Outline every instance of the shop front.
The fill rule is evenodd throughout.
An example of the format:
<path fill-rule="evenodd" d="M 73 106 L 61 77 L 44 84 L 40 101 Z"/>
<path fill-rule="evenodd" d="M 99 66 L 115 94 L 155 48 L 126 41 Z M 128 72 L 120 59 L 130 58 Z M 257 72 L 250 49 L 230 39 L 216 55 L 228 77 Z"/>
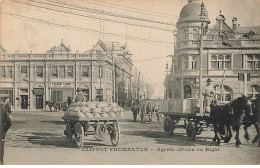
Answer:
<path fill-rule="evenodd" d="M 50 93 L 50 98 L 51 102 L 55 102 L 62 103 L 67 102 L 69 97 L 73 97 L 74 95 L 74 85 L 71 83 L 53 83 L 51 84 Z"/>

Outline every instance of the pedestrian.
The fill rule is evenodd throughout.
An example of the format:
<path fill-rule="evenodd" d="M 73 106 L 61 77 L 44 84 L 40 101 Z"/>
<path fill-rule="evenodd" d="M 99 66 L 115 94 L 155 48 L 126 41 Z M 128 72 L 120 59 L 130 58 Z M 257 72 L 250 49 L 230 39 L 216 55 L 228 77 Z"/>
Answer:
<path fill-rule="evenodd" d="M 133 101 L 132 109 L 131 109 L 133 113 L 133 116 L 135 123 L 137 119 L 137 115 L 139 112 L 138 103 L 136 100 L 134 103 Z"/>
<path fill-rule="evenodd" d="M 9 114 L 11 114 L 11 106 L 9 102 L 4 102 L 1 96 L 0 103 L 0 164 L 3 165 L 4 163 L 4 147 L 5 137 L 7 132 L 11 126 L 11 119 L 9 118 Z"/>
<path fill-rule="evenodd" d="M 212 81 L 209 77 L 206 82 L 208 83 L 203 87 L 202 92 L 202 93 L 204 97 L 204 112 L 206 113 L 210 113 L 210 104 L 211 104 L 214 99 L 215 101 L 215 90 L 211 84 Z"/>
<path fill-rule="evenodd" d="M 83 94 L 82 93 L 82 89 L 78 88 L 77 88 L 77 93 L 74 97 L 73 99 L 73 103 L 78 102 L 85 102 L 85 98 Z"/>
<path fill-rule="evenodd" d="M 72 102 L 72 97 L 70 96 L 68 96 L 67 101 L 68 106 L 70 106 L 70 105 Z"/>

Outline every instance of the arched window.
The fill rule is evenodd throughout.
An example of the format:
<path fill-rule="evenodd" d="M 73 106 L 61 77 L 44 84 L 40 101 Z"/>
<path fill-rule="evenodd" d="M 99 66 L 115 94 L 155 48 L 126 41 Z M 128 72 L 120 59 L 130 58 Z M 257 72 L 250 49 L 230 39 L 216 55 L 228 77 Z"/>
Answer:
<path fill-rule="evenodd" d="M 190 86 L 189 85 L 185 85 L 184 88 L 184 99 L 191 98 L 192 96 L 192 91 Z"/>
<path fill-rule="evenodd" d="M 187 28 L 183 28 L 182 31 L 182 40 L 188 40 L 189 38 L 189 33 Z"/>
<path fill-rule="evenodd" d="M 221 85 L 218 85 L 216 86 L 215 87 L 217 98 L 218 100 L 222 102 L 228 102 L 232 101 L 232 93 L 233 93 L 231 88 L 228 86 L 224 85 L 223 89 Z"/>
<path fill-rule="evenodd" d="M 251 85 L 253 86 L 248 87 L 248 93 L 247 91 L 248 96 L 254 99 L 255 99 L 257 95 L 260 95 L 260 86 L 256 85 Z"/>
<path fill-rule="evenodd" d="M 228 40 L 228 39 L 226 34 L 222 32 L 217 32 L 214 37 L 214 40 L 217 41 L 224 41 Z"/>

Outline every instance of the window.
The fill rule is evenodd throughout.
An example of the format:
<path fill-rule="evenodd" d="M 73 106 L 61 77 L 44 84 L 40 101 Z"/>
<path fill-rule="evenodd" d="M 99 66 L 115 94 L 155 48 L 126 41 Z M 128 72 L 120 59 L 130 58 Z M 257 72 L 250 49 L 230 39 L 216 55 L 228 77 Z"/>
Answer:
<path fill-rule="evenodd" d="M 52 66 L 52 77 L 54 78 L 58 78 L 58 67 L 56 66 Z"/>
<path fill-rule="evenodd" d="M 98 66 L 98 70 L 97 74 L 98 78 L 103 78 L 104 76 L 104 67 L 102 66 Z"/>
<path fill-rule="evenodd" d="M 27 66 L 21 66 L 21 72 L 22 78 L 27 78 Z"/>
<path fill-rule="evenodd" d="M 62 100 L 63 92 L 61 91 L 53 90 L 51 93 L 52 94 L 51 97 L 51 101 L 55 102 L 59 102 L 60 103 L 64 101 Z"/>
<path fill-rule="evenodd" d="M 103 101 L 103 89 L 96 89 L 96 101 Z"/>
<path fill-rule="evenodd" d="M 260 69 L 260 55 L 247 55 L 247 68 L 252 69 Z"/>
<path fill-rule="evenodd" d="M 65 78 L 65 66 L 61 65 L 60 67 L 59 65 L 59 78 Z"/>
<path fill-rule="evenodd" d="M 184 57 L 184 69 L 189 69 L 189 56 L 185 56 L 187 57 Z"/>
<path fill-rule="evenodd" d="M 89 68 L 90 70 L 89 65 L 82 65 L 82 73 L 83 77 L 89 77 L 90 72 Z"/>
<path fill-rule="evenodd" d="M 230 87 L 226 86 L 224 86 L 223 90 L 222 87 L 218 85 L 216 86 L 215 87 L 217 98 L 218 100 L 222 102 L 230 102 L 232 99 L 232 89 Z"/>
<path fill-rule="evenodd" d="M 184 88 L 184 99 L 191 98 L 192 97 L 192 93 L 191 88 L 189 85 L 185 85 Z"/>
<path fill-rule="evenodd" d="M 197 69 L 197 58 L 196 60 L 197 56 L 195 55 L 194 55 L 190 58 L 192 58 L 191 63 L 191 68 L 193 69 Z"/>
<path fill-rule="evenodd" d="M 5 70 L 5 66 L 1 66 L 1 78 L 5 78 L 6 76 Z"/>
<path fill-rule="evenodd" d="M 197 69 L 197 65 L 198 67 L 197 63 L 198 61 L 197 60 L 197 56 L 195 55 L 190 55 L 184 58 L 184 69 Z"/>
<path fill-rule="evenodd" d="M 82 89 L 82 93 L 84 96 L 86 101 L 89 101 L 89 89 Z"/>
<path fill-rule="evenodd" d="M 184 37 L 183 35 L 184 39 L 182 40 L 188 40 L 189 38 L 189 34 L 188 29 L 184 28 L 186 29 L 183 29 L 183 33 Z"/>
<path fill-rule="evenodd" d="M 67 77 L 69 78 L 73 78 L 73 66 L 67 66 Z"/>
<path fill-rule="evenodd" d="M 0 94 L 3 95 L 4 94 L 8 94 L 9 96 L 9 101 L 13 106 L 13 90 L 8 90 L 2 89 L 1 91 L 0 89 Z M 6 103 L 6 99 L 5 97 L 5 101 Z"/>
<path fill-rule="evenodd" d="M 36 66 L 36 77 L 39 78 L 43 78 L 43 66 Z"/>
<path fill-rule="evenodd" d="M 247 93 L 250 98 L 255 99 L 256 99 L 257 95 L 260 95 L 260 86 L 258 85 L 250 85 L 252 86 L 248 87 L 248 92 Z"/>
<path fill-rule="evenodd" d="M 211 58 L 211 69 L 231 69 L 231 56 L 229 55 L 212 55 Z"/>
<path fill-rule="evenodd" d="M 199 40 L 199 32 L 197 28 L 194 28 L 192 33 L 193 37 L 193 40 Z"/>

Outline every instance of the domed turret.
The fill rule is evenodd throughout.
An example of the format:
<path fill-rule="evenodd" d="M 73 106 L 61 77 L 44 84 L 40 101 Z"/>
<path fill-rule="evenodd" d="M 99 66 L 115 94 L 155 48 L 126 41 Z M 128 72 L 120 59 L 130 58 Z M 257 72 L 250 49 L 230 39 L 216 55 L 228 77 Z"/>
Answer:
<path fill-rule="evenodd" d="M 222 13 L 222 11 L 220 11 L 220 13 L 216 18 L 217 23 L 219 21 L 225 21 L 225 17 Z"/>
<path fill-rule="evenodd" d="M 183 7 L 180 13 L 179 23 L 188 21 L 189 22 L 205 21 L 209 21 L 208 16 L 208 12 L 206 8 L 205 7 L 204 3 L 202 1 L 202 4 L 198 3 L 198 1 L 196 0 L 188 0 L 189 3 Z"/>

